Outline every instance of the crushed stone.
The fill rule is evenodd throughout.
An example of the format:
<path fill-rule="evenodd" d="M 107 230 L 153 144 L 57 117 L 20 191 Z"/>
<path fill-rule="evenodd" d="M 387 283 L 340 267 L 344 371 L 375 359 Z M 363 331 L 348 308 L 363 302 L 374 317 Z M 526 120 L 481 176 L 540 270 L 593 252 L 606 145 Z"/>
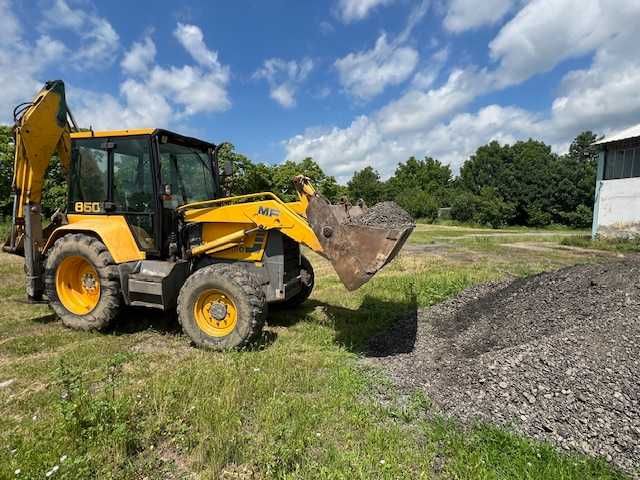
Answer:
<path fill-rule="evenodd" d="M 358 225 L 398 229 L 415 226 L 415 223 L 411 215 L 403 209 L 396 203 L 392 201 L 386 201 L 374 205 L 366 209 L 363 214 L 353 217 L 347 219 L 346 224 L 353 225 Z"/>
<path fill-rule="evenodd" d="M 601 457 L 640 479 L 640 257 L 628 257 L 623 260 L 611 260 L 606 263 L 570 267 L 522 279 L 480 285 L 466 290 L 456 297 L 395 323 L 391 330 L 371 340 L 368 361 L 383 367 L 401 389 L 423 389 L 441 412 L 467 422 L 479 420 L 492 422 L 556 445 L 563 449 Z"/>

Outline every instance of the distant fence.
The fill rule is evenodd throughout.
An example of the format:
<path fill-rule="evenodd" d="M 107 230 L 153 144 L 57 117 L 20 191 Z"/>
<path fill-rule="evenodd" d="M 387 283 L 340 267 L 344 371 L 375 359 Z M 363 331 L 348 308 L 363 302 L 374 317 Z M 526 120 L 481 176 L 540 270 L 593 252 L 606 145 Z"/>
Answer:
<path fill-rule="evenodd" d="M 441 219 L 445 220 L 449 220 L 452 218 L 451 215 L 451 207 L 446 207 L 442 208 L 438 208 L 438 218 Z"/>

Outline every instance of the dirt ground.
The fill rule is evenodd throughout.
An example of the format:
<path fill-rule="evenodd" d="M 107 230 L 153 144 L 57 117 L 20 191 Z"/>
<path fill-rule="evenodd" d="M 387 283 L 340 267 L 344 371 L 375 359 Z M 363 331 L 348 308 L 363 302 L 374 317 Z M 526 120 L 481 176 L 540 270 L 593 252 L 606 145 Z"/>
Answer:
<path fill-rule="evenodd" d="M 603 457 L 633 475 L 640 476 L 640 288 L 640 256 L 621 259 L 603 259 L 597 264 L 571 267 L 518 280 L 482 285 L 466 290 L 456 297 L 407 318 L 371 341 L 369 361 L 384 368 L 402 389 L 424 389 L 441 412 L 467 422 L 479 419 L 508 426 L 539 439 L 549 441 L 561 448 Z"/>

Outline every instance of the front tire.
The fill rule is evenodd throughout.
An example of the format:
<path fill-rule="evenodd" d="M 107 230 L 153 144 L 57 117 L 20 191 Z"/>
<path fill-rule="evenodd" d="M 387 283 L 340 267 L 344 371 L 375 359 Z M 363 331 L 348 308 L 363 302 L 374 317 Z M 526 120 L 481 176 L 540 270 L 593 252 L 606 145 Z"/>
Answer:
<path fill-rule="evenodd" d="M 116 317 L 121 306 L 120 283 L 118 270 L 107 248 L 99 239 L 86 235 L 77 233 L 66 235 L 57 240 L 48 253 L 45 268 L 45 288 L 49 303 L 64 325 L 70 328 L 87 331 L 94 330 L 103 330 L 109 326 Z"/>
<path fill-rule="evenodd" d="M 237 266 L 226 264 L 216 264 L 199 269 L 189 277 L 180 290 L 177 309 L 179 321 L 184 331 L 197 347 L 215 350 L 223 350 L 248 346 L 260 333 L 266 320 L 267 306 L 265 295 L 259 283 L 252 274 Z"/>

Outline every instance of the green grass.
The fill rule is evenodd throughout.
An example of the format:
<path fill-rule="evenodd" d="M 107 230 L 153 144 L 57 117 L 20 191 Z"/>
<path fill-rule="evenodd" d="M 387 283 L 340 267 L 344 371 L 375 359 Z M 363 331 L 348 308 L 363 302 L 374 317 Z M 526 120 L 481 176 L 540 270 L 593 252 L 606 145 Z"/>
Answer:
<path fill-rule="evenodd" d="M 10 223 L 0 221 L 0 242 L 4 243 L 5 240 L 9 232 L 10 228 Z"/>
<path fill-rule="evenodd" d="M 561 243 L 567 246 L 571 246 L 594 249 L 627 253 L 636 252 L 640 252 L 640 239 L 598 239 L 592 240 L 591 235 L 582 235 L 580 236 L 564 238 Z"/>
<path fill-rule="evenodd" d="M 511 227 L 503 229 L 490 229 L 471 226 L 456 227 L 448 225 L 434 225 L 418 224 L 410 238 L 411 242 L 419 244 L 429 244 L 448 243 L 453 241 L 462 242 L 499 243 L 511 243 L 519 241 L 536 242 L 558 242 L 568 237 L 580 236 L 585 234 L 585 230 L 559 229 L 561 228 L 538 229 L 523 227 Z"/>
<path fill-rule="evenodd" d="M 437 416 L 428 398 L 418 391 L 408 398 L 399 394 L 381 372 L 362 365 L 361 357 L 370 336 L 382 332 L 401 316 L 439 301 L 472 284 L 510 275 L 525 275 L 577 262 L 570 252 L 548 253 L 475 249 L 464 242 L 450 241 L 448 255 L 405 254 L 358 291 L 347 293 L 326 261 L 311 254 L 317 273 L 317 286 L 311 299 L 296 311 L 274 311 L 261 344 L 251 351 L 220 353 L 196 351 L 164 316 L 148 311 L 127 312 L 117 327 L 106 335 L 65 330 L 51 315 L 47 307 L 21 304 L 23 279 L 20 263 L 5 255 L 0 256 L 0 381 L 12 379 L 14 383 L 0 391 L 0 478 L 40 478 L 57 466 L 51 478 L 241 478 L 334 478 L 353 479 L 476 478 L 499 479 L 542 478 L 554 479 L 623 478 L 603 461 L 561 453 L 549 446 L 485 425 L 465 427 Z"/>

